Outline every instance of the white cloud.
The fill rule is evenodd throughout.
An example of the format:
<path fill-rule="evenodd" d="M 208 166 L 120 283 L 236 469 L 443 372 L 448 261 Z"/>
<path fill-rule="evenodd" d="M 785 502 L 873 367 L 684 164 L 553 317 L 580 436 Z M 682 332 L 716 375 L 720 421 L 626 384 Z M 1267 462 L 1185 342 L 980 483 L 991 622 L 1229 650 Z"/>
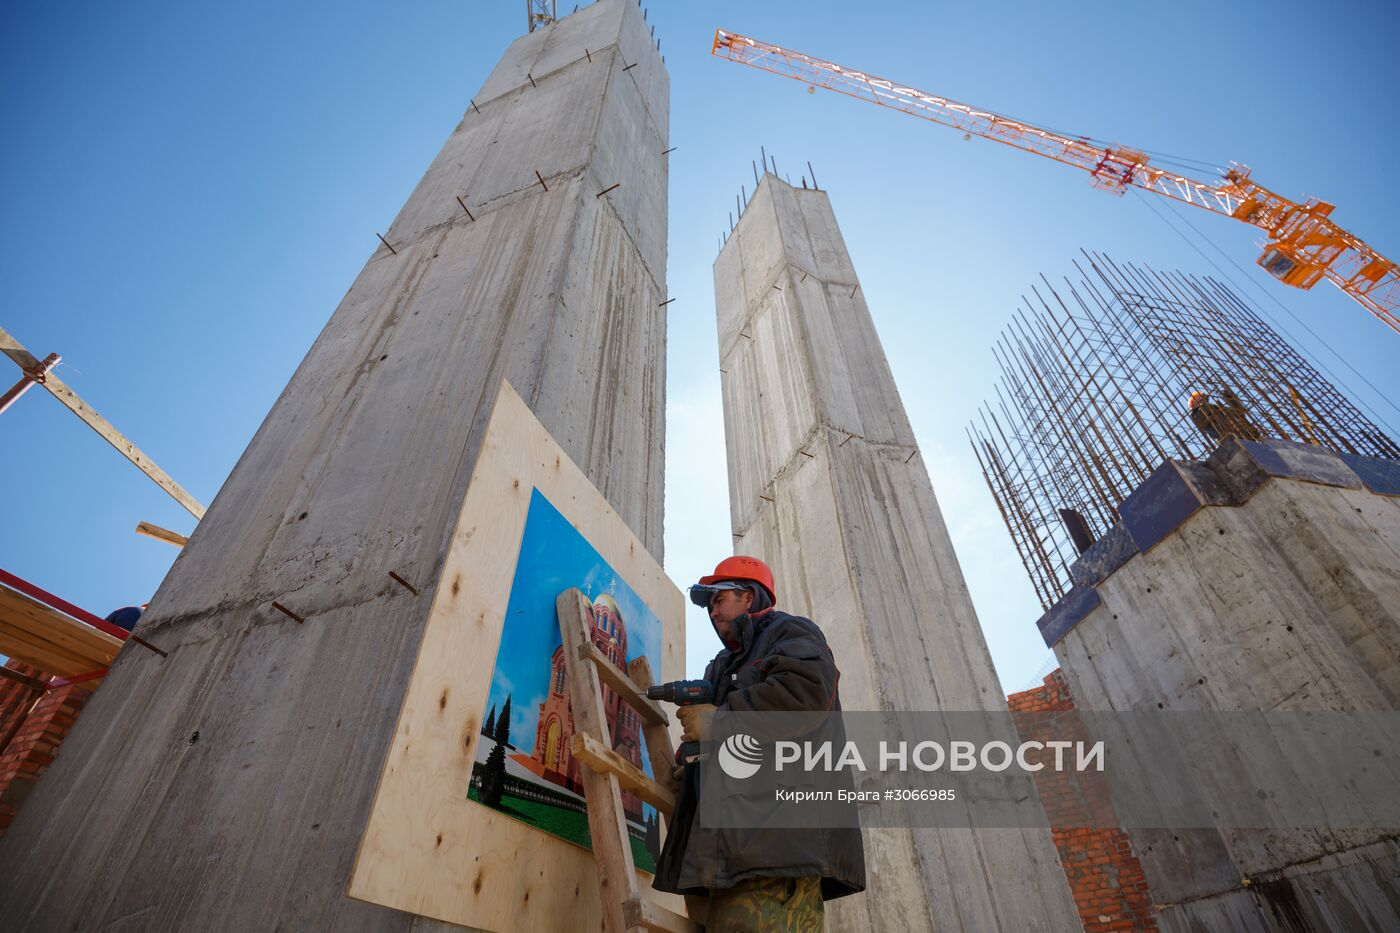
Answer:
<path fill-rule="evenodd" d="M 539 719 L 539 708 L 545 699 L 545 694 L 535 694 L 522 702 L 512 699 L 511 720 L 511 744 L 520 749 L 533 749 L 535 734 Z"/>

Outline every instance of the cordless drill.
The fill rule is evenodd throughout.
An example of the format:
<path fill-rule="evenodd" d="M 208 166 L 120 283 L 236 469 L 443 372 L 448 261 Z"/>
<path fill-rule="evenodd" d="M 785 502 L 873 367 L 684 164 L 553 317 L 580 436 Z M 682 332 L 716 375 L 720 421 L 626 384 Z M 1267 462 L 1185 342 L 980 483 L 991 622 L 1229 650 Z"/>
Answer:
<path fill-rule="evenodd" d="M 711 682 L 703 680 L 680 680 L 652 686 L 647 689 L 647 698 L 654 700 L 659 700 L 681 706 L 686 706 L 713 703 L 716 695 L 715 685 Z M 700 753 L 700 742 L 682 742 L 677 754 L 678 759 L 687 763 L 694 763 L 708 756 Z"/>
<path fill-rule="evenodd" d="M 672 703 L 680 706 L 713 703 L 715 696 L 715 687 L 713 683 L 703 680 L 682 680 L 652 686 L 647 689 L 647 698 Z"/>

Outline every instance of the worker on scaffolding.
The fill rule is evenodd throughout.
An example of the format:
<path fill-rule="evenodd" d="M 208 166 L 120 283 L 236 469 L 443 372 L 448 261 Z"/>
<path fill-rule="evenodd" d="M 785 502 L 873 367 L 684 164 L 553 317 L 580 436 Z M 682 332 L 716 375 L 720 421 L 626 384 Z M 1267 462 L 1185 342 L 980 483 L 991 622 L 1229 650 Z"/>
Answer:
<path fill-rule="evenodd" d="M 1226 388 L 1220 392 L 1220 402 L 1211 401 L 1209 395 L 1199 390 L 1192 392 L 1188 405 L 1191 420 L 1205 437 L 1214 444 L 1228 437 L 1235 437 L 1245 440 L 1257 441 L 1263 439 L 1263 434 L 1249 417 L 1247 407 L 1232 389 Z"/>
<path fill-rule="evenodd" d="M 741 830 L 694 825 L 698 803 L 696 766 L 679 767 L 673 776 L 679 783 L 678 801 L 653 882 L 657 889 L 690 895 L 709 895 L 704 927 L 710 931 L 820 931 L 824 925 L 824 901 L 865 890 L 863 839 L 858 828 L 776 828 Z M 706 669 L 704 680 L 714 686 L 714 703 L 679 707 L 685 742 L 705 742 L 714 736 L 713 719 L 718 710 L 742 712 L 840 711 L 835 660 L 820 629 L 810 620 L 777 610 L 773 572 L 762 560 L 737 555 L 724 560 L 689 590 L 692 602 L 706 609 L 724 647 Z"/>
<path fill-rule="evenodd" d="M 142 616 L 149 603 L 144 603 L 137 606 L 123 606 L 113 611 L 106 616 L 104 621 L 111 623 L 129 632 L 133 631 L 135 626 Z"/>

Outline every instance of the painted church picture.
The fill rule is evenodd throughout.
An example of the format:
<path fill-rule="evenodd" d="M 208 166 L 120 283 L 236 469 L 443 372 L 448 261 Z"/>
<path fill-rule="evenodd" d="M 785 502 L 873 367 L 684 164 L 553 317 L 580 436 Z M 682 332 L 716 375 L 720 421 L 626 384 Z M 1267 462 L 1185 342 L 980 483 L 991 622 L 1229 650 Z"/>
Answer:
<path fill-rule="evenodd" d="M 564 651 L 556 614 L 555 599 L 565 589 L 578 586 L 591 600 L 588 620 L 592 642 L 616 665 L 625 670 L 628 662 L 645 654 L 654 670 L 660 670 L 662 640 L 661 621 L 538 490 L 533 491 L 505 615 L 505 622 L 487 699 L 468 797 L 521 821 L 585 847 L 590 845 L 580 763 L 572 757 L 569 741 L 574 732 Z M 603 696 L 612 748 L 648 775 L 652 770 L 644 752 L 641 719 L 605 684 Z M 652 871 L 659 848 L 659 825 L 656 810 L 626 791 L 622 796 L 636 866 Z"/>

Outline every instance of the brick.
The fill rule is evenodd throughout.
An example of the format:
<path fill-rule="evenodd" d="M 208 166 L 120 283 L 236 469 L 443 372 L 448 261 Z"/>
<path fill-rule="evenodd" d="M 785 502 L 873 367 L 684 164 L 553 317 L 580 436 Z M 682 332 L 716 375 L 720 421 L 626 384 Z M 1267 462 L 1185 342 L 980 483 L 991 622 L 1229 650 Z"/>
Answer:
<path fill-rule="evenodd" d="M 91 692 L 78 685 L 48 691 L 36 700 L 32 692 L 6 682 L 0 693 L 0 728 L 7 732 L 22 718 L 22 722 L 9 743 L 0 753 L 0 836 L 6 831 L 23 800 L 58 754 L 62 743 L 75 723 Z M 49 674 L 11 660 L 6 666 L 33 678 L 48 679 Z"/>
<path fill-rule="evenodd" d="M 1120 829 L 1088 827 L 1112 826 L 1116 821 L 1106 783 L 1095 775 L 1037 771 L 1035 784 L 1052 825 L 1051 834 L 1085 930 L 1089 933 L 1111 933 L 1118 930 L 1157 931 L 1145 878 L 1127 837 Z M 1016 715 L 1012 717 L 1023 739 L 1047 738 L 1036 733 L 1053 728 L 1082 736 L 1073 720 L 1055 714 L 1074 712 L 1075 706 L 1062 672 L 1057 670 L 1045 678 L 1042 686 L 1007 697 L 1008 707 Z M 1052 760 L 1048 752 L 1036 760 Z M 1056 823 L 1075 825 L 1068 829 Z"/>

